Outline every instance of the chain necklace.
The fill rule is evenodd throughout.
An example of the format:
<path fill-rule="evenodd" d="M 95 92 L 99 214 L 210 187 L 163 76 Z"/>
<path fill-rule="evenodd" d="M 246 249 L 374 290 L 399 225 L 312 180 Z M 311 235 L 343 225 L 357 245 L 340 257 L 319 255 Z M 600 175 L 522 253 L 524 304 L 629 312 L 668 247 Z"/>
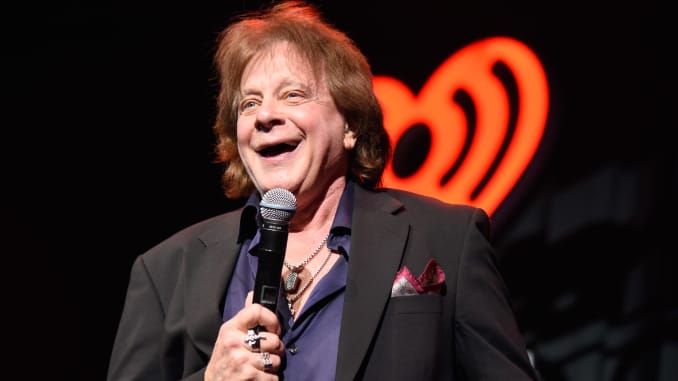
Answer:
<path fill-rule="evenodd" d="M 323 239 L 313 252 L 304 260 L 299 264 L 295 266 L 292 265 L 285 260 L 284 263 L 286 267 L 291 271 L 285 278 L 284 284 L 284 288 L 286 292 L 293 292 L 298 286 L 298 277 L 299 273 L 303 270 L 304 266 L 308 264 L 323 247 L 327 241 L 329 237 L 329 232 Z"/>
<path fill-rule="evenodd" d="M 293 307 L 293 305 L 300 297 L 328 262 L 332 254 L 332 250 L 328 248 L 328 253 L 327 255 L 317 270 L 313 273 L 309 279 L 296 294 L 291 295 L 287 295 L 286 298 L 288 303 L 288 307 L 293 318 L 296 312 Z"/>

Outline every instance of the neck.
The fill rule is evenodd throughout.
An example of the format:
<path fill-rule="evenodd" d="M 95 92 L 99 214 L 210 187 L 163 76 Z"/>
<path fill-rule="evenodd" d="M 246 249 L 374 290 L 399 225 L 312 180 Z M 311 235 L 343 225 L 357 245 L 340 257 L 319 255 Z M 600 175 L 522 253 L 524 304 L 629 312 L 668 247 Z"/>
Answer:
<path fill-rule="evenodd" d="M 313 194 L 299 194 L 297 200 L 297 210 L 290 224 L 290 234 L 305 233 L 313 234 L 315 232 L 322 231 L 323 235 L 327 233 L 333 221 L 346 184 L 346 179 L 342 176 L 333 182 L 322 192 L 316 192 Z"/>

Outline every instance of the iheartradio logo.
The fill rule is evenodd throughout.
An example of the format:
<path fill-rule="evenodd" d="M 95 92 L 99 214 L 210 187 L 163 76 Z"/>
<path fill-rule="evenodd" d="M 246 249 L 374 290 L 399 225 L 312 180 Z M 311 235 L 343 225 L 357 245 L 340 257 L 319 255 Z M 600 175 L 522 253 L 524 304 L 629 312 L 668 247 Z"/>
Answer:
<path fill-rule="evenodd" d="M 384 111 L 384 122 L 394 148 L 394 154 L 384 173 L 384 185 L 435 197 L 445 201 L 479 206 L 491 215 L 512 190 L 534 157 L 545 131 L 549 107 L 549 91 L 545 71 L 535 53 L 522 42 L 506 37 L 491 37 L 468 45 L 453 54 L 434 71 L 416 95 L 398 79 L 386 76 L 374 76 L 374 89 Z"/>

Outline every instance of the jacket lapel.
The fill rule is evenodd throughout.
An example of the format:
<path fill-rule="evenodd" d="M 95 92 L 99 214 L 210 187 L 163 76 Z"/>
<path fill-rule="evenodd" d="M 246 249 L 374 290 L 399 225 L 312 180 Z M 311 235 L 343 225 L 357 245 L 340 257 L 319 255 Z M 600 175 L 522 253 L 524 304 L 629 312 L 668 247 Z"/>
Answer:
<path fill-rule="evenodd" d="M 383 192 L 371 192 L 356 185 L 351 237 L 351 248 L 339 343 L 339 350 L 337 364 L 337 380 L 351 380 L 355 378 L 375 334 L 386 304 L 389 299 L 393 280 L 399 268 L 409 231 L 409 223 L 396 213 L 403 208 L 402 203 Z"/>
<path fill-rule="evenodd" d="M 218 221 L 210 231 L 200 236 L 196 245 L 201 245 L 200 249 L 189 250 L 186 256 L 185 277 L 186 277 L 185 304 L 186 328 L 189 336 L 197 347 L 208 356 L 211 355 L 222 320 L 222 313 L 221 308 L 227 285 L 233 271 L 239 250 L 237 239 L 240 213 L 231 213 L 224 215 L 225 219 Z"/>

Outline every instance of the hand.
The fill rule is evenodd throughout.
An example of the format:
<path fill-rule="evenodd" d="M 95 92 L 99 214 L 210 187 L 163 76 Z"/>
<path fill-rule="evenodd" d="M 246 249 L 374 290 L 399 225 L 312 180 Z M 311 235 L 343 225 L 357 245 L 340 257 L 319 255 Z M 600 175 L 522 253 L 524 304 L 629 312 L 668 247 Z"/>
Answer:
<path fill-rule="evenodd" d="M 280 327 L 276 314 L 259 304 L 251 304 L 252 296 L 250 291 L 245 307 L 232 318 L 221 325 L 212 355 L 206 369 L 205 376 L 205 381 L 241 380 L 278 380 L 277 372 L 281 363 L 281 357 L 284 353 L 284 346 L 279 337 L 280 333 Z M 258 326 L 264 327 L 259 334 L 259 348 L 254 348 L 247 344 L 246 337 L 249 330 L 254 329 Z M 270 366 L 265 368 L 264 355 L 270 360 Z"/>

